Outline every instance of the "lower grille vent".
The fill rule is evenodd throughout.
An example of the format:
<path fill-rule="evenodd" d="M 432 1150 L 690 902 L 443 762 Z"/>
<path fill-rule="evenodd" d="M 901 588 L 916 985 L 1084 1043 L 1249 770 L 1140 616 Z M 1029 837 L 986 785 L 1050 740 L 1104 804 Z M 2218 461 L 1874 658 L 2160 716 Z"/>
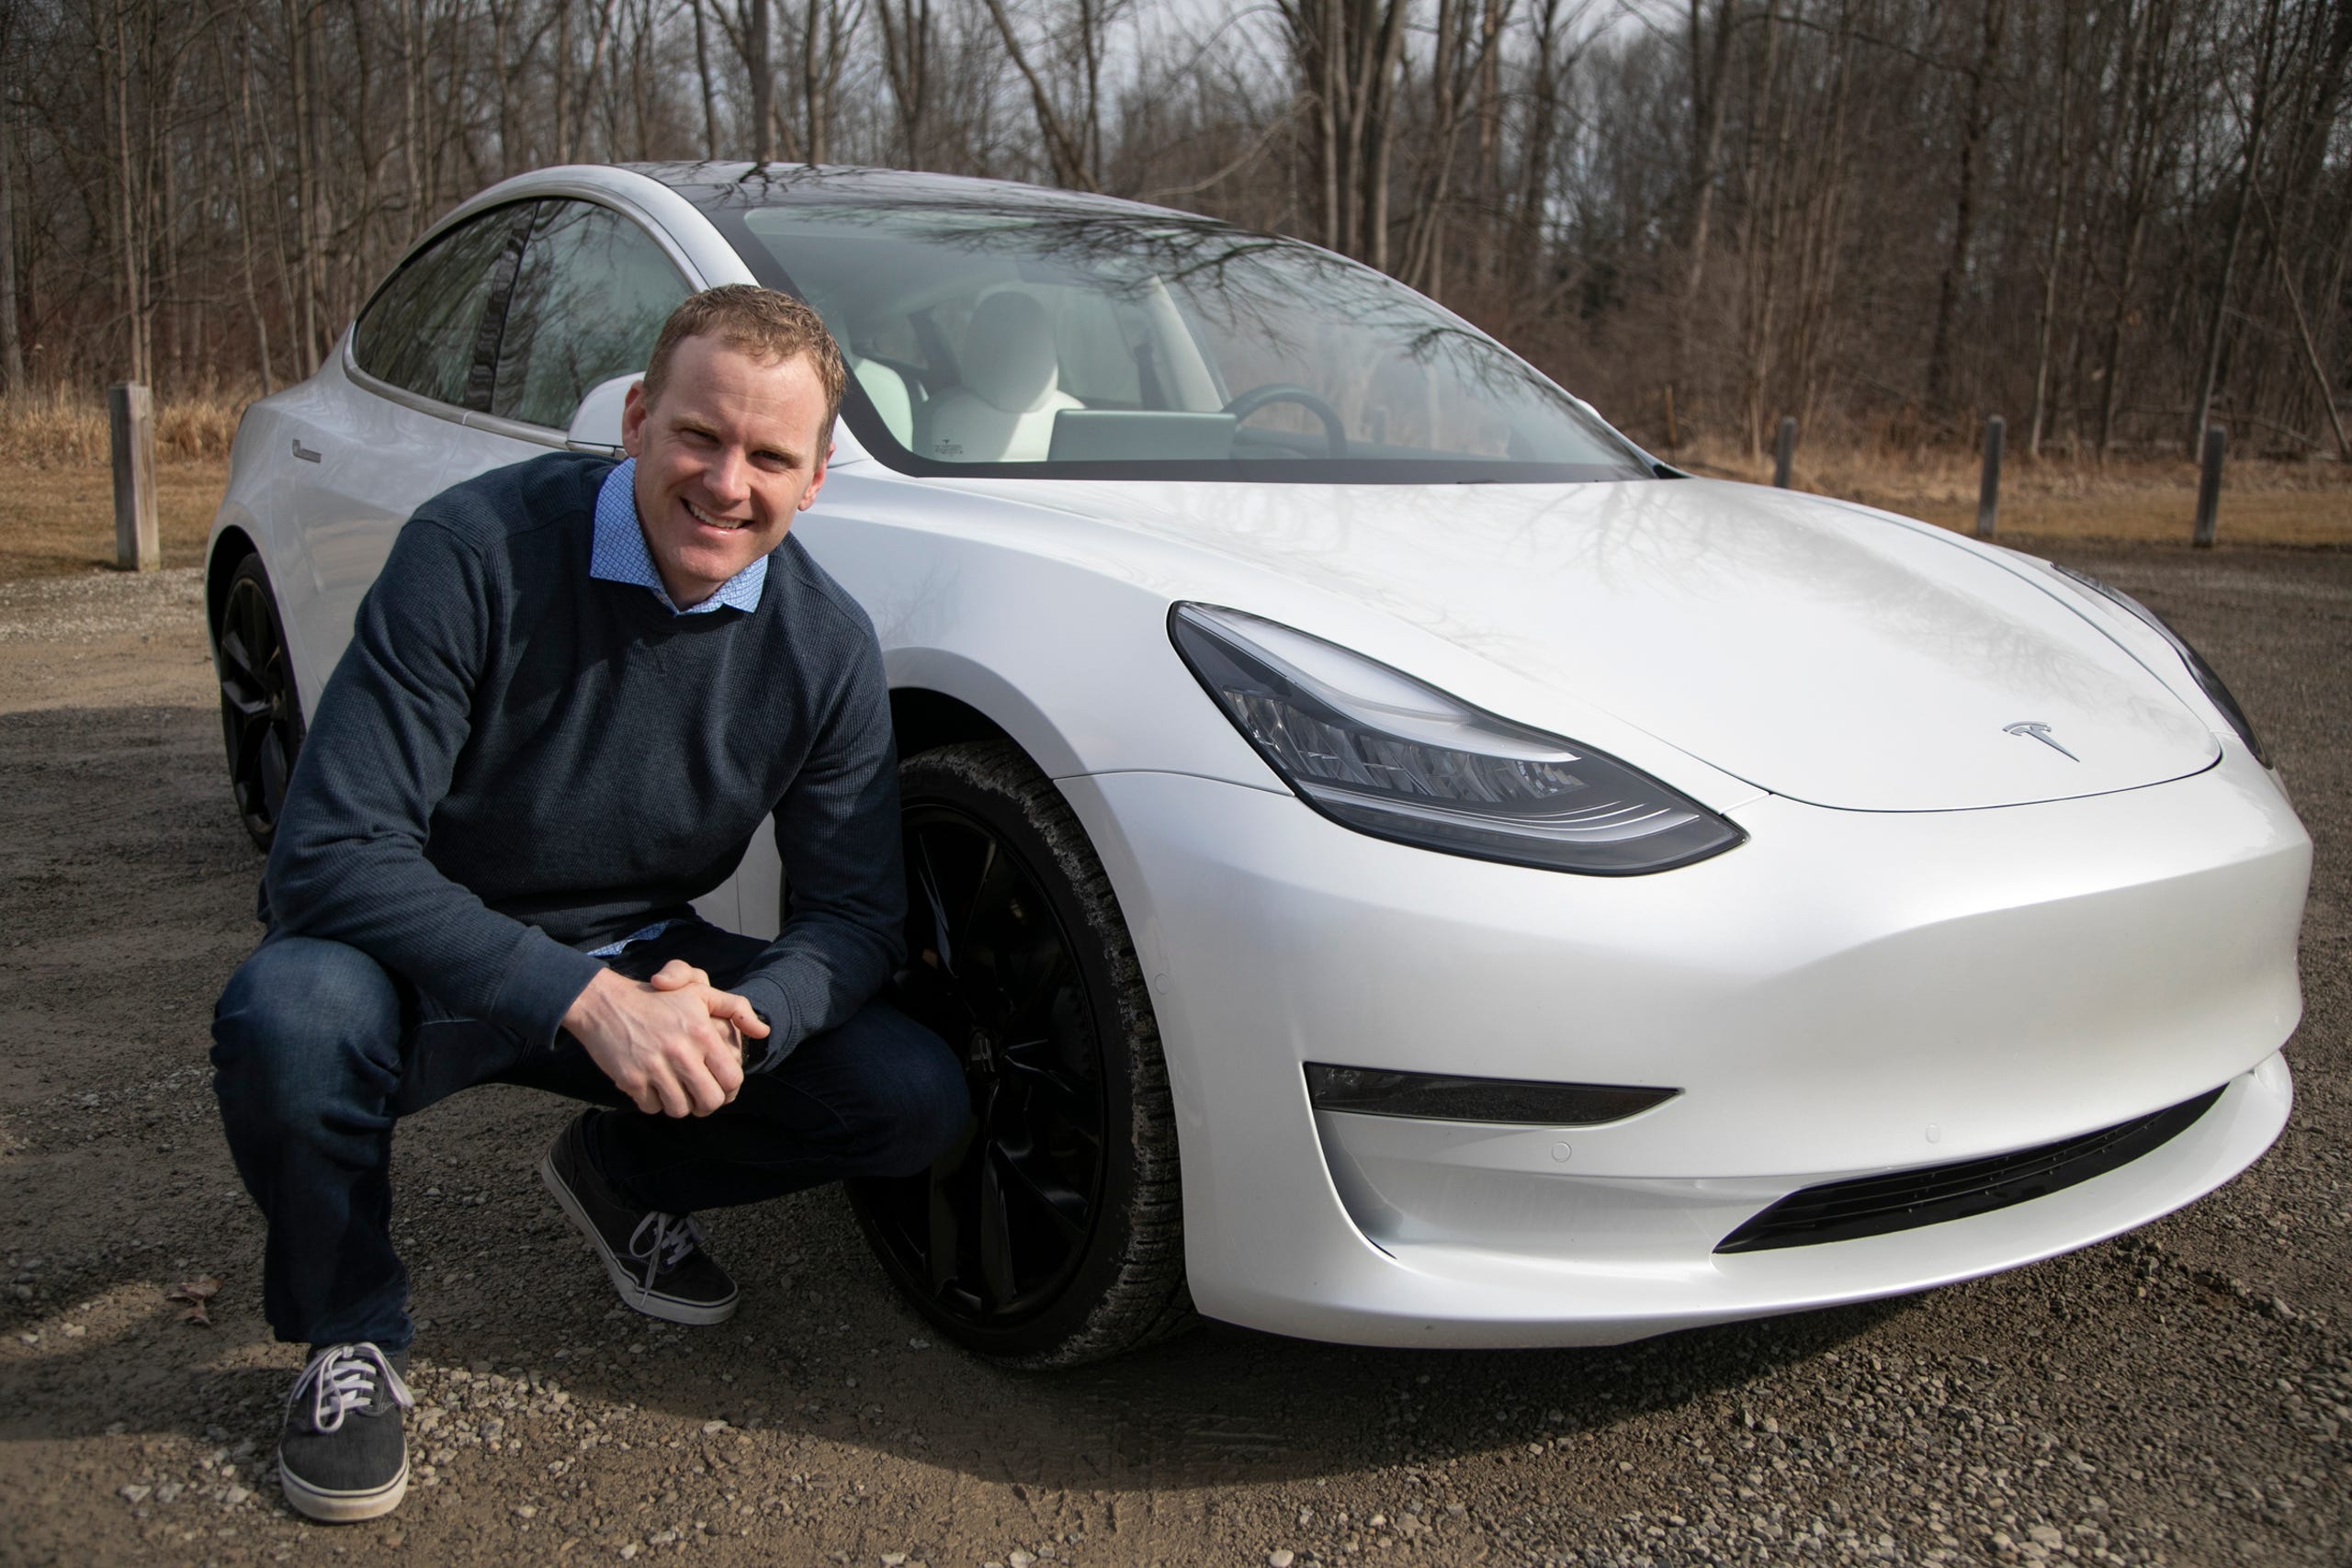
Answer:
<path fill-rule="evenodd" d="M 1820 1185 L 1793 1192 L 1746 1222 L 1716 1246 L 1717 1253 L 1747 1252 L 1831 1242 L 1895 1232 L 1992 1212 L 2044 1196 L 2119 1168 L 2155 1149 L 2191 1125 L 2222 1096 L 2219 1088 L 2190 1100 L 2118 1125 L 2038 1147 L 1984 1159 Z"/>

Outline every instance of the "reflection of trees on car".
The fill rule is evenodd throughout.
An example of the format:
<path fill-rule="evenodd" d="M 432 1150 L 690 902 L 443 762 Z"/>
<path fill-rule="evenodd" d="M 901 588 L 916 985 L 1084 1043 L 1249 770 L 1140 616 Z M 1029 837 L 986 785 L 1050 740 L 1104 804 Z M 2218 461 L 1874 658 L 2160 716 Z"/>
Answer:
<path fill-rule="evenodd" d="M 644 232 L 608 209 L 582 202 L 544 202 L 518 270 L 501 338 L 492 412 L 542 426 L 562 428 L 587 390 L 606 378 L 643 368 L 668 310 L 687 293 L 673 266 Z"/>

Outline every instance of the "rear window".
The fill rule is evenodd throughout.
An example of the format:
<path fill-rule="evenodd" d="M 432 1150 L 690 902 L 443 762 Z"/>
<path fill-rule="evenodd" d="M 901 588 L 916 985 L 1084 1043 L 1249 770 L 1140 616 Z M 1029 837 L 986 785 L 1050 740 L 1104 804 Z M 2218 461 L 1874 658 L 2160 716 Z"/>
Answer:
<path fill-rule="evenodd" d="M 690 292 L 684 278 L 656 242 L 633 220 L 610 209 L 578 200 L 549 200 L 541 206 L 504 311 L 490 412 L 559 430 L 568 427 L 582 396 L 612 377 L 643 371 L 665 318 Z"/>
<path fill-rule="evenodd" d="M 363 371 L 393 386 L 435 401 L 487 412 L 489 375 L 474 373 L 484 345 L 484 309 L 512 272 L 518 228 L 530 209 L 525 204 L 494 209 L 446 232 L 407 260 L 379 289 L 357 321 L 352 357 Z"/>

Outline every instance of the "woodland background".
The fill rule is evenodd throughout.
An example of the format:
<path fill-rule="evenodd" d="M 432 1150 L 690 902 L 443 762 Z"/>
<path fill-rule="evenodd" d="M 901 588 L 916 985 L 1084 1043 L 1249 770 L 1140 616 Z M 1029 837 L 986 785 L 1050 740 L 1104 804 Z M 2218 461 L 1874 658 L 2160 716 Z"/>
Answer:
<path fill-rule="evenodd" d="M 1659 442 L 1671 387 L 1677 435 L 1754 454 L 1781 414 L 1886 441 L 1966 446 L 1984 413 L 2003 412 L 2019 455 L 2182 454 L 2209 420 L 2230 426 L 2237 452 L 2352 456 L 2352 0 L 1272 0 L 1242 9 L 1184 0 L 0 0 L 0 390 L 19 398 L 141 379 L 171 400 L 238 400 L 306 376 L 401 249 L 450 205 L 507 173 L 572 160 L 774 158 L 928 168 L 1107 191 L 1306 237 L 1385 269 L 1491 329 L 1623 424 Z"/>

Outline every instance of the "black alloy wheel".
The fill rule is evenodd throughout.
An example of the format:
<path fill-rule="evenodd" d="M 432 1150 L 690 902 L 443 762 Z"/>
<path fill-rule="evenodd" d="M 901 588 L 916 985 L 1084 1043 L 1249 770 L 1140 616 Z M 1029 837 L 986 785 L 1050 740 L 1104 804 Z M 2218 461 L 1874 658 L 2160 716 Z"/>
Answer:
<path fill-rule="evenodd" d="M 304 737 L 304 723 L 269 579 L 257 554 L 241 559 L 232 574 L 215 632 L 214 647 L 226 751 L 233 796 L 245 829 L 256 846 L 266 851 L 274 835 L 293 766 Z"/>
<path fill-rule="evenodd" d="M 1013 746 L 994 742 L 956 744 L 907 759 L 899 770 L 909 894 L 909 964 L 894 987 L 896 1004 L 944 1038 L 962 1058 L 975 1112 L 963 1139 L 929 1171 L 908 1179 L 853 1183 L 852 1199 L 868 1239 L 894 1281 L 940 1331 L 973 1350 L 1021 1366 L 1067 1366 L 1113 1356 L 1178 1330 L 1193 1320 L 1184 1283 L 1176 1139 L 1167 1081 L 1146 987 L 1107 878 L 1060 792 Z"/>

